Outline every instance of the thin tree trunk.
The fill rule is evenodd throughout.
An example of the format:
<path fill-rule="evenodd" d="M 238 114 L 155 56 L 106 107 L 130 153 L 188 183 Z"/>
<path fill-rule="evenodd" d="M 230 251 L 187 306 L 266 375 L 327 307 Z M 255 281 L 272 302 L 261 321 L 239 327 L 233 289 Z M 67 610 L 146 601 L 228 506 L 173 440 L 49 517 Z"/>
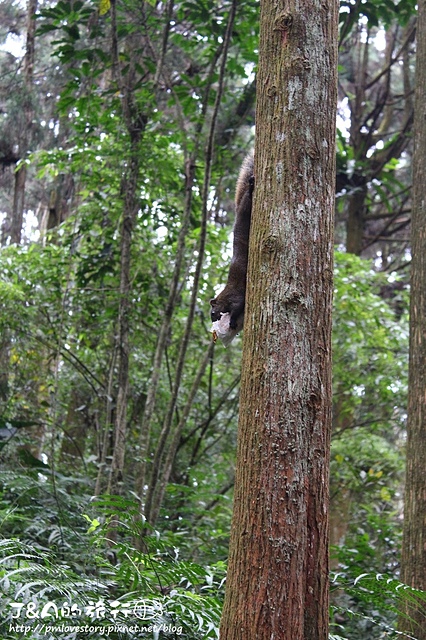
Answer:
<path fill-rule="evenodd" d="M 248 270 L 234 507 L 228 573 L 220 637 L 227 640 L 328 640 L 328 520 L 329 442 L 331 426 L 331 319 L 333 259 L 333 223 L 335 172 L 335 120 L 337 97 L 337 2 L 291 1 L 283 7 L 272 0 L 262 0 L 256 121 L 255 182 Z"/>
<path fill-rule="evenodd" d="M 170 330 L 171 322 L 176 302 L 184 255 L 191 214 L 196 161 L 199 151 L 201 136 L 209 103 L 209 98 L 218 60 L 226 45 L 228 34 L 224 42 L 217 50 L 211 61 L 208 77 L 202 103 L 201 113 L 195 131 L 191 154 L 187 155 L 185 141 L 183 145 L 185 150 L 185 202 L 181 225 L 181 229 L 179 233 L 170 292 L 158 338 L 153 365 L 153 371 L 148 389 L 146 402 L 141 427 L 139 444 L 140 456 L 135 486 L 135 490 L 143 501 L 145 491 L 145 484 L 147 473 L 147 458 L 149 453 L 150 443 L 151 422 L 154 413 L 162 362 Z M 178 392 L 181 368 L 186 352 L 186 342 L 191 328 L 194 309 L 194 298 L 193 296 L 184 336 L 179 353 L 177 369 L 173 393 Z M 161 459 L 173 415 L 177 396 L 169 404 L 169 410 L 164 422 L 156 454 L 157 462 Z M 207 199 L 204 195 L 204 191 L 210 184 L 210 166 L 212 150 L 212 137 L 209 142 L 210 149 L 206 150 L 206 170 L 203 188 L 203 204 L 202 225 L 206 225 Z M 200 232 L 200 245 L 193 288 L 195 292 L 198 286 L 195 281 L 199 274 L 204 254 L 205 230 Z M 149 512 L 160 467 L 155 463 L 152 470 L 152 480 L 148 488 L 149 496 L 147 495 L 146 502 Z M 182 133 L 186 136 L 178 96 L 175 96 L 178 117 L 182 122 Z M 162 64 L 162 74 L 167 85 L 173 94 L 173 86 Z M 215 121 L 217 117 L 216 105 L 214 109 L 213 121 L 210 126 L 210 132 L 215 131 Z M 232 5 L 232 14 L 234 14 L 236 1 Z M 218 89 L 218 96 L 222 91 Z"/>
<path fill-rule="evenodd" d="M 195 377 L 187 400 L 184 407 L 178 423 L 172 434 L 171 442 L 168 448 L 167 454 L 159 481 L 153 496 L 153 501 L 150 514 L 150 523 L 155 524 L 157 520 L 164 496 L 167 485 L 169 481 L 182 433 L 185 426 L 196 395 L 207 366 L 211 360 L 213 352 L 214 345 L 212 341 L 208 348 Z"/>
<path fill-rule="evenodd" d="M 133 228 L 139 206 L 138 189 L 140 142 L 141 137 L 146 121 L 142 119 L 140 123 L 128 123 L 131 145 L 128 171 L 121 184 L 125 190 L 125 199 L 121 229 L 120 266 L 120 291 L 118 329 L 118 388 L 115 425 L 115 438 L 109 487 L 109 493 L 119 493 L 123 475 L 125 452 L 127 421 L 127 409 L 129 382 L 129 342 L 130 284 L 131 252 Z"/>
<path fill-rule="evenodd" d="M 26 126 L 21 145 L 19 151 L 21 159 L 24 159 L 29 149 L 34 114 L 32 90 L 33 86 L 33 76 L 35 56 L 35 40 L 36 22 L 35 17 L 37 9 L 38 0 L 28 0 L 27 9 L 27 28 L 26 51 L 24 59 L 25 101 L 24 106 Z M 12 243 L 20 244 L 21 240 L 23 221 L 23 215 L 25 204 L 25 191 L 27 172 L 26 164 L 22 164 L 17 170 L 15 174 L 14 192 L 12 213 L 10 231 L 10 238 Z"/>
<path fill-rule="evenodd" d="M 349 199 L 347 224 L 346 227 L 347 234 L 346 243 L 346 251 L 359 256 L 362 252 L 365 220 L 367 210 L 366 205 L 367 190 L 366 179 L 362 176 L 358 176 L 354 178 L 359 178 L 360 185 L 355 188 Z"/>
<path fill-rule="evenodd" d="M 138 461 L 135 488 L 136 492 L 142 500 L 145 491 L 146 469 L 146 458 L 148 454 L 150 439 L 151 420 L 154 413 L 158 386 L 160 378 L 162 362 L 169 335 L 171 322 L 176 302 L 179 280 L 181 272 L 190 219 L 195 171 L 195 162 L 192 158 L 186 163 L 185 196 L 184 212 L 179 234 L 174 264 L 174 268 L 169 296 L 165 309 L 155 351 L 151 377 L 147 393 L 147 397 L 143 414 L 140 433 L 139 446 L 141 457 Z"/>
<path fill-rule="evenodd" d="M 33 74 L 35 51 L 35 30 L 36 26 L 35 15 L 37 8 L 37 0 L 29 0 L 27 7 L 27 31 L 26 52 L 24 58 L 24 74 L 26 95 L 25 100 L 25 110 L 26 130 L 24 134 L 24 143 L 19 150 L 19 155 L 21 159 L 25 157 L 31 132 L 33 116 L 32 97 Z M 17 170 L 14 179 L 14 190 L 11 217 L 5 225 L 5 232 L 1 240 L 2 244 L 6 243 L 8 239 L 15 244 L 20 244 L 21 240 L 25 202 L 25 191 L 27 171 L 26 165 L 22 164 Z M 7 402 L 9 390 L 10 346 L 9 336 L 5 334 L 2 338 L 2 342 L 0 346 L 0 402 Z"/>
<path fill-rule="evenodd" d="M 112 429 L 113 403 L 113 398 L 114 376 L 117 357 L 118 346 L 115 339 L 115 343 L 113 346 L 108 376 L 108 384 L 105 396 L 105 417 L 103 427 L 99 424 L 99 428 L 98 447 L 99 455 L 98 472 L 94 491 L 94 495 L 98 496 L 102 493 L 105 473 L 107 466 L 106 464 L 109 446 L 110 436 Z M 115 324 L 113 329 L 115 334 Z"/>
<path fill-rule="evenodd" d="M 425 477 L 426 443 L 426 170 L 426 19 L 426 0 L 419 0 L 418 11 L 414 137 L 413 176 L 413 205 L 411 227 L 411 248 L 412 254 L 411 275 L 410 326 L 408 405 L 404 523 L 401 565 L 401 580 L 416 589 L 426 590 L 426 500 Z M 403 601 L 406 616 L 400 616 L 399 629 L 420 640 L 426 640 L 426 603 L 419 600 L 417 606 L 411 599 L 409 604 Z"/>
<path fill-rule="evenodd" d="M 361 130 L 365 107 L 365 87 L 367 79 L 367 73 L 369 46 L 369 42 L 361 42 L 361 35 L 357 35 L 357 59 L 355 83 L 354 89 L 355 93 L 351 117 L 351 142 L 354 148 L 355 157 L 360 161 L 364 161 L 365 149 L 365 142 Z M 366 177 L 362 173 L 353 175 L 352 181 L 354 187 L 349 196 L 348 213 L 346 228 L 346 252 L 361 255 L 366 212 L 367 212 L 365 201 L 367 196 Z"/>
<path fill-rule="evenodd" d="M 14 190 L 10 235 L 11 243 L 20 244 L 23 224 L 23 215 L 25 203 L 25 190 L 27 170 L 26 165 L 22 165 L 15 171 Z"/>
<path fill-rule="evenodd" d="M 160 505 L 158 500 L 157 485 L 160 476 L 162 464 L 171 429 L 173 417 L 175 411 L 180 384 L 197 302 L 199 285 L 204 259 L 208 212 L 208 199 L 210 184 L 211 164 L 213 156 L 213 146 L 217 118 L 222 96 L 228 49 L 231 41 L 232 31 L 236 10 L 237 0 L 233 0 L 228 20 L 224 41 L 218 87 L 212 116 L 206 153 L 206 163 L 203 187 L 203 205 L 197 263 L 194 273 L 190 306 L 184 334 L 179 352 L 175 377 L 173 384 L 172 394 L 154 457 L 150 484 L 148 489 L 145 510 L 145 515 L 150 524 L 154 523 L 153 516 L 157 517 Z M 157 500 L 154 498 L 157 492 Z"/>
<path fill-rule="evenodd" d="M 133 57 L 124 78 L 119 59 L 117 27 L 116 0 L 111 1 L 111 48 L 113 63 L 113 79 L 119 86 L 122 96 L 122 105 L 123 117 L 129 137 L 130 146 L 129 150 L 128 167 L 122 179 L 121 190 L 124 195 L 123 217 L 120 232 L 120 288 L 118 322 L 118 339 L 116 345 L 118 360 L 118 385 L 114 429 L 114 443 L 108 492 L 112 494 L 120 493 L 124 470 L 127 424 L 127 413 L 129 382 L 130 327 L 129 323 L 131 283 L 130 279 L 132 238 L 134 225 L 139 207 L 138 183 L 140 166 L 140 143 L 148 118 L 135 102 L 135 61 Z M 129 38 L 128 47 L 133 48 L 132 37 Z"/>

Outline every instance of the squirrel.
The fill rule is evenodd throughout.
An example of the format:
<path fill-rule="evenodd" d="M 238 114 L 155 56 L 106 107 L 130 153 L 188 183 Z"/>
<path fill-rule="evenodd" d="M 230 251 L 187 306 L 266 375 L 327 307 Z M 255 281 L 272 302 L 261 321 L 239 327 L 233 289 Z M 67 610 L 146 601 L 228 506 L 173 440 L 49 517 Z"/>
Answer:
<path fill-rule="evenodd" d="M 213 322 L 219 320 L 224 313 L 230 313 L 230 329 L 239 331 L 243 328 L 248 258 L 249 240 L 252 206 L 252 198 L 254 187 L 254 159 L 253 154 L 249 154 L 245 159 L 242 165 L 236 186 L 235 203 L 235 222 L 233 232 L 233 254 L 230 265 L 226 287 L 217 297 L 210 300 L 211 310 L 211 318 Z"/>

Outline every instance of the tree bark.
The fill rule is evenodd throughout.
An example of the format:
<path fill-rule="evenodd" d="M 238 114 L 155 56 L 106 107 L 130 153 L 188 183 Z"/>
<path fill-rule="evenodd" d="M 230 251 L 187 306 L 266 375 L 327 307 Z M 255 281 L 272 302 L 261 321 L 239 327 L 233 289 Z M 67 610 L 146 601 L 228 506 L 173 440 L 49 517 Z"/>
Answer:
<path fill-rule="evenodd" d="M 108 492 L 112 494 L 120 493 L 120 485 L 123 479 L 127 423 L 127 411 L 129 380 L 130 327 L 129 322 L 131 281 L 130 283 L 131 252 L 133 229 L 139 205 L 138 183 L 140 160 L 140 151 L 139 146 L 143 130 L 146 124 L 145 116 L 134 114 L 135 121 L 126 119 L 130 140 L 129 167 L 127 173 L 122 182 L 122 186 L 125 191 L 125 197 L 121 230 L 120 255 L 120 293 L 118 327 L 118 389 L 116 409 L 114 448 L 111 466 L 111 474 Z M 127 96 L 125 100 L 131 100 Z"/>
<path fill-rule="evenodd" d="M 113 62 L 113 77 L 121 91 L 123 117 L 129 138 L 128 166 L 121 183 L 121 190 L 124 195 L 123 214 L 120 232 L 120 290 L 118 316 L 118 336 L 115 347 L 118 359 L 118 385 L 114 427 L 114 444 L 108 490 L 109 494 L 120 494 L 122 487 L 125 457 L 129 385 L 130 326 L 129 317 L 131 306 L 131 252 L 134 226 L 140 202 L 138 186 L 141 154 L 140 147 L 142 136 L 148 121 L 148 117 L 137 103 L 135 96 L 135 88 L 137 81 L 134 58 L 124 74 L 120 64 L 118 48 L 116 1 L 111 2 L 111 50 Z M 133 44 L 131 35 L 126 45 L 131 49 Z M 115 534 L 111 528 L 111 538 Z"/>
<path fill-rule="evenodd" d="M 367 210 L 366 204 L 367 192 L 367 188 L 366 179 L 362 176 L 357 176 L 361 184 L 355 188 L 349 199 L 348 210 L 348 215 L 346 229 L 347 233 L 346 246 L 346 252 L 354 254 L 359 256 L 362 253 L 365 221 Z"/>
<path fill-rule="evenodd" d="M 426 371 L 426 174 L 425 170 L 426 154 L 426 0 L 419 0 L 418 11 L 414 136 L 413 177 L 413 203 L 411 229 L 412 247 L 410 321 L 409 373 L 405 496 L 403 542 L 402 546 L 401 575 L 402 581 L 414 588 L 426 590 L 426 501 L 425 478 L 426 443 L 426 395 L 425 391 Z M 426 640 L 426 604 L 419 600 L 417 605 L 411 599 L 405 608 L 405 616 L 401 616 L 399 623 L 400 630 L 420 640 Z"/>
<path fill-rule="evenodd" d="M 26 124 L 26 128 L 21 146 L 19 152 L 21 160 L 24 159 L 28 151 L 31 138 L 32 124 L 34 114 L 32 90 L 35 55 L 35 40 L 36 22 L 35 17 L 37 9 L 38 0 L 28 0 L 27 11 L 27 28 L 26 51 L 24 58 L 25 102 L 24 107 Z M 10 231 L 10 238 L 12 243 L 20 244 L 23 222 L 23 215 L 25 204 L 25 191 L 27 171 L 26 165 L 22 164 L 16 171 L 15 176 L 13 204 Z"/>
<path fill-rule="evenodd" d="M 255 161 L 255 188 L 250 241 L 244 337 L 236 479 L 227 585 L 220 640 L 326 640 L 328 636 L 328 524 L 329 444 L 331 425 L 331 325 L 335 167 L 335 120 L 337 97 L 337 3 L 305 0 L 298 3 L 291 0 L 284 10 L 271 0 L 262 0 L 261 9 Z"/>

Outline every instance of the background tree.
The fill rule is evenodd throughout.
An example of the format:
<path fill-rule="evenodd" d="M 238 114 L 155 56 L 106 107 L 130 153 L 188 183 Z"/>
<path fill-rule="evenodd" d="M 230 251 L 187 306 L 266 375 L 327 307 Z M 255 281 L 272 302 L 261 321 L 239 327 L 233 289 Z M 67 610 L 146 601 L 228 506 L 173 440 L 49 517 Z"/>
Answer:
<path fill-rule="evenodd" d="M 337 190 L 338 194 L 337 225 L 338 237 L 345 237 L 346 250 L 357 255 L 372 256 L 379 252 L 383 257 L 383 268 L 399 266 L 404 260 L 404 247 L 408 241 L 407 231 L 410 218 L 410 201 L 407 186 L 406 161 L 413 119 L 412 80 L 413 73 L 412 56 L 416 22 L 410 14 L 410 5 L 401 3 L 397 13 L 393 13 L 375 3 L 367 5 L 342 3 L 343 21 L 340 36 L 339 112 L 342 118 L 338 141 Z M 381 24 L 386 27 L 386 31 L 377 27 Z"/>
<path fill-rule="evenodd" d="M 411 287 L 410 304 L 410 346 L 408 403 L 406 469 L 404 513 L 404 530 L 402 546 L 401 578 L 404 583 L 421 590 L 426 590 L 426 533 L 425 529 L 426 509 L 425 480 L 424 462 L 426 454 L 426 397 L 425 393 L 426 377 L 426 191 L 425 184 L 426 138 L 425 115 L 426 83 L 426 4 L 423 0 L 418 6 L 416 74 L 413 173 L 413 207 L 411 227 L 412 241 Z M 400 618 L 400 627 L 408 636 L 413 635 L 420 640 L 426 639 L 426 609 L 425 602 L 421 600 L 406 606 L 405 616 Z"/>

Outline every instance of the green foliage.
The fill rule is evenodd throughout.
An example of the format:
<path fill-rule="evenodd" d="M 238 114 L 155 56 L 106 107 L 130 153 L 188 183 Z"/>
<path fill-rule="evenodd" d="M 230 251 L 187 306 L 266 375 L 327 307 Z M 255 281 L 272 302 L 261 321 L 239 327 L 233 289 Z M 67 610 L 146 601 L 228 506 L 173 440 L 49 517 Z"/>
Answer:
<path fill-rule="evenodd" d="M 64 527 L 61 532 L 63 544 L 54 551 L 57 540 L 50 533 L 47 546 L 5 538 L 0 543 L 0 584 L 4 617 L 0 622 L 1 638 L 17 638 L 9 626 L 18 624 L 29 625 L 33 639 L 46 637 L 39 623 L 43 622 L 55 627 L 48 638 L 63 638 L 62 625 L 80 626 L 80 632 L 74 631 L 69 638 L 98 637 L 109 629 L 109 638 L 152 637 L 152 631 L 141 634 L 135 626 L 161 625 L 161 638 L 174 637 L 176 633 L 192 640 L 217 637 L 221 607 L 224 570 L 222 563 L 204 567 L 179 557 L 178 538 L 171 533 L 162 535 L 148 527 L 138 517 L 138 503 L 121 498 L 104 496 L 96 502 L 80 499 L 80 512 L 85 500 L 85 514 L 74 516 L 74 536 Z M 7 513 L 7 485 L 3 483 L 2 503 L 6 510 L 3 523 L 8 527 L 10 516 L 17 522 L 13 513 L 18 508 L 21 514 L 41 523 L 49 518 L 36 509 L 34 492 Z M 68 489 L 62 479 L 57 478 L 57 490 Z M 84 532 L 84 524 L 90 522 L 89 530 Z M 55 603 L 58 612 L 51 606 L 48 613 L 49 603 Z M 74 508 L 68 498 L 67 508 Z M 140 549 L 133 545 L 135 539 Z"/>
<path fill-rule="evenodd" d="M 385 574 L 363 573 L 354 577 L 350 571 L 333 574 L 331 586 L 332 595 L 337 592 L 337 600 L 341 603 L 332 606 L 332 614 L 335 620 L 331 630 L 344 633 L 343 640 L 360 640 L 368 635 L 369 638 L 401 638 L 401 632 L 397 628 L 397 620 L 399 616 L 406 616 L 411 607 L 415 608 L 420 603 L 426 602 L 426 593 L 408 586 L 396 579 Z M 409 636 L 412 640 L 416 640 L 415 636 Z"/>
<path fill-rule="evenodd" d="M 404 425 L 408 358 L 408 324 L 406 314 L 400 321 L 393 311 L 380 295 L 380 290 L 387 282 L 386 276 L 374 271 L 370 263 L 352 255 L 336 253 L 335 305 L 333 322 L 335 425 L 338 432 L 360 426 L 368 426 L 369 431 L 378 431 L 390 434 L 393 427 L 402 429 Z"/>
<path fill-rule="evenodd" d="M 334 398 L 333 435 L 331 455 L 331 528 L 336 545 L 332 550 L 333 563 L 339 567 L 332 594 L 336 632 L 349 640 L 362 640 L 366 637 L 381 638 L 384 629 L 390 634 L 396 623 L 396 608 L 390 609 L 387 604 L 389 595 L 381 583 L 374 586 L 375 599 L 361 598 L 359 594 L 360 586 L 350 587 L 362 573 L 394 574 L 398 571 L 401 530 L 399 517 L 403 466 L 402 447 L 406 413 L 408 350 L 408 323 L 406 313 L 395 312 L 380 294 L 393 279 L 374 270 L 371 263 L 352 255 L 336 253 L 335 298 L 333 326 L 334 372 Z M 403 296 L 401 309 L 408 308 Z"/>
<path fill-rule="evenodd" d="M 414 15 L 416 5 L 413 0 L 399 0 L 399 2 L 394 2 L 391 0 L 369 0 L 368 2 L 358 3 L 346 0 L 342 0 L 340 4 L 341 12 L 340 16 L 341 22 L 345 23 L 349 20 L 353 24 L 361 18 L 359 17 L 365 17 L 368 21 L 368 27 L 389 26 L 396 18 L 400 24 L 405 25 L 409 19 Z"/>

